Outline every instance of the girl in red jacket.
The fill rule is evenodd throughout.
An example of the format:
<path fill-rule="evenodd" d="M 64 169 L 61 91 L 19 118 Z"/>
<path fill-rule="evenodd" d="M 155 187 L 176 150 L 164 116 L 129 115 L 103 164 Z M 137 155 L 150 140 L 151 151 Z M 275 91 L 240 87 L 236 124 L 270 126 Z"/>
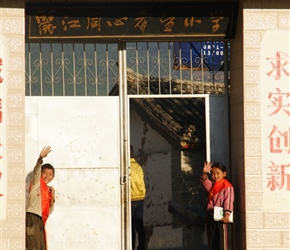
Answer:
<path fill-rule="evenodd" d="M 227 180 L 226 175 L 226 169 L 224 165 L 220 163 L 205 162 L 202 173 L 200 177 L 201 183 L 208 193 L 207 204 L 207 226 L 208 248 L 210 250 L 233 250 L 232 237 L 232 224 L 230 220 L 230 216 L 233 212 L 234 196 L 234 190 L 232 184 Z M 222 218 L 217 221 L 214 217 L 213 213 L 215 205 L 217 207 L 222 207 L 223 211 Z M 211 181 L 208 177 L 209 173 L 211 176 Z"/>

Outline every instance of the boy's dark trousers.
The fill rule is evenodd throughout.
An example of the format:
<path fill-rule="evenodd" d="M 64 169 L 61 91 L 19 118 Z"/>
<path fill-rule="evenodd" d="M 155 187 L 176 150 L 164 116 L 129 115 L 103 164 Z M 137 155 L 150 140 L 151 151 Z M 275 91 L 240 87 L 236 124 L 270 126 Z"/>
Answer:
<path fill-rule="evenodd" d="M 26 212 L 26 217 L 26 250 L 32 250 L 36 249 L 41 250 L 46 250 L 45 236 L 44 231 L 44 225 L 41 217 L 35 214 Z"/>
<path fill-rule="evenodd" d="M 139 200 L 141 201 L 132 201 L 131 204 L 131 208 L 132 228 L 132 250 L 135 250 L 136 235 L 136 231 L 138 235 L 138 245 L 137 250 L 145 250 L 145 239 L 146 241 L 145 231 L 143 223 L 143 210 L 144 200 Z"/>

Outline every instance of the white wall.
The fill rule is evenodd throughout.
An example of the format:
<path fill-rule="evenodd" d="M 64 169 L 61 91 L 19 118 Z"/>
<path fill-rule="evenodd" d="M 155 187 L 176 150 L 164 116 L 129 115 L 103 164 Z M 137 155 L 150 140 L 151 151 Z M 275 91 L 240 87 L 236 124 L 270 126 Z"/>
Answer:
<path fill-rule="evenodd" d="M 247 249 L 265 249 L 269 250 L 290 249 L 290 215 L 289 210 L 290 206 L 289 171 L 289 159 L 288 144 L 289 138 L 283 136 L 289 133 L 289 100 L 288 96 L 290 80 L 289 72 L 290 36 L 290 1 L 258 1 L 253 5 L 252 1 L 244 1 L 243 24 L 244 31 L 243 50 L 244 54 L 243 59 L 244 80 L 243 84 L 244 118 L 243 122 L 245 127 L 244 135 L 245 147 L 244 157 L 245 161 L 245 185 Z M 259 10 L 260 5 L 264 8 Z"/>

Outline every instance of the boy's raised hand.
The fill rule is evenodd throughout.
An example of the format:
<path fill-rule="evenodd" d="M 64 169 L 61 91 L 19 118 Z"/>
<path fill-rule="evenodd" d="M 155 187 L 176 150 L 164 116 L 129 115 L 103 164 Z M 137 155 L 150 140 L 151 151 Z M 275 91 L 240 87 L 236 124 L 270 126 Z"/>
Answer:
<path fill-rule="evenodd" d="M 51 147 L 49 146 L 45 146 L 47 147 L 44 147 L 40 153 L 40 157 L 43 158 L 45 158 L 51 151 Z"/>

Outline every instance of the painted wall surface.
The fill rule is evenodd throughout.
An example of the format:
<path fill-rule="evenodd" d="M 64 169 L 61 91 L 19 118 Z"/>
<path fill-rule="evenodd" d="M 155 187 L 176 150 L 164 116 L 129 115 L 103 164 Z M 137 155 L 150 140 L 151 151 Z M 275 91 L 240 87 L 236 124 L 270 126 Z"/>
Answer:
<path fill-rule="evenodd" d="M 7 112 L 6 104 L 7 102 L 7 96 L 6 91 L 7 79 L 6 74 L 7 76 L 8 59 L 5 52 L 5 47 L 0 38 L 0 49 L 2 53 L 0 55 L 0 205 L 1 209 L 0 216 L 0 220 L 6 219 L 7 199 L 7 181 L 8 177 L 7 170 L 7 159 L 6 155 L 7 141 L 6 134 L 7 136 L 6 128 L 7 118 L 6 120 Z"/>
<path fill-rule="evenodd" d="M 244 169 L 245 187 L 245 195 L 244 202 L 246 210 L 246 217 L 238 217 L 238 221 L 246 218 L 247 249 L 251 250 L 262 249 L 273 250 L 290 249 L 290 219 L 289 206 L 290 202 L 289 179 L 289 154 L 288 150 L 289 130 L 289 85 L 290 81 L 289 66 L 290 9 L 290 1 L 244 1 L 243 20 L 244 33 L 243 44 L 244 55 L 243 60 L 243 86 L 244 117 L 243 122 L 245 127 L 244 138 L 245 145 L 244 152 L 245 165 Z M 234 157 L 235 162 L 240 168 L 239 159 Z M 233 127 L 232 134 L 239 132 Z M 237 102 L 233 108 L 237 111 Z M 238 147 L 231 150 L 243 150 Z M 243 197 L 238 197 L 242 202 Z"/>
<path fill-rule="evenodd" d="M 3 60 L 3 65 L 1 68 L 0 76 L 4 78 L 1 84 L 2 97 L 2 103 L 1 103 L 3 115 L 2 117 L 4 126 L 1 133 L 1 140 L 3 156 L 1 168 L 3 171 L 2 177 L 6 186 L 2 196 L 5 200 L 6 204 L 1 201 L 0 208 L 1 213 L 0 228 L 0 250 L 15 249 L 25 249 L 25 167 L 25 118 L 24 114 L 25 86 L 24 71 L 25 67 L 24 48 L 24 10 L 23 5 L 19 4 L 12 6 L 13 1 L 9 1 L 9 6 L 3 6 L 4 1 L 0 1 L 0 56 Z M 5 140 L 2 136 L 5 131 Z M 6 165 L 4 170 L 4 164 Z"/>
<path fill-rule="evenodd" d="M 50 184 L 56 189 L 56 196 L 55 209 L 48 219 L 46 228 L 48 237 L 48 244 L 51 249 L 59 250 L 74 249 L 120 249 L 121 236 L 120 187 L 120 159 L 119 154 L 120 150 L 119 127 L 118 97 L 91 98 L 87 97 L 64 98 L 52 97 L 26 97 L 26 104 L 26 171 L 28 175 L 26 179 L 26 186 L 29 187 L 31 172 L 43 146 L 48 145 L 52 147 L 52 151 L 44 161 L 52 164 L 56 171 L 54 180 Z M 111 114 L 106 116 L 103 114 Z"/>

